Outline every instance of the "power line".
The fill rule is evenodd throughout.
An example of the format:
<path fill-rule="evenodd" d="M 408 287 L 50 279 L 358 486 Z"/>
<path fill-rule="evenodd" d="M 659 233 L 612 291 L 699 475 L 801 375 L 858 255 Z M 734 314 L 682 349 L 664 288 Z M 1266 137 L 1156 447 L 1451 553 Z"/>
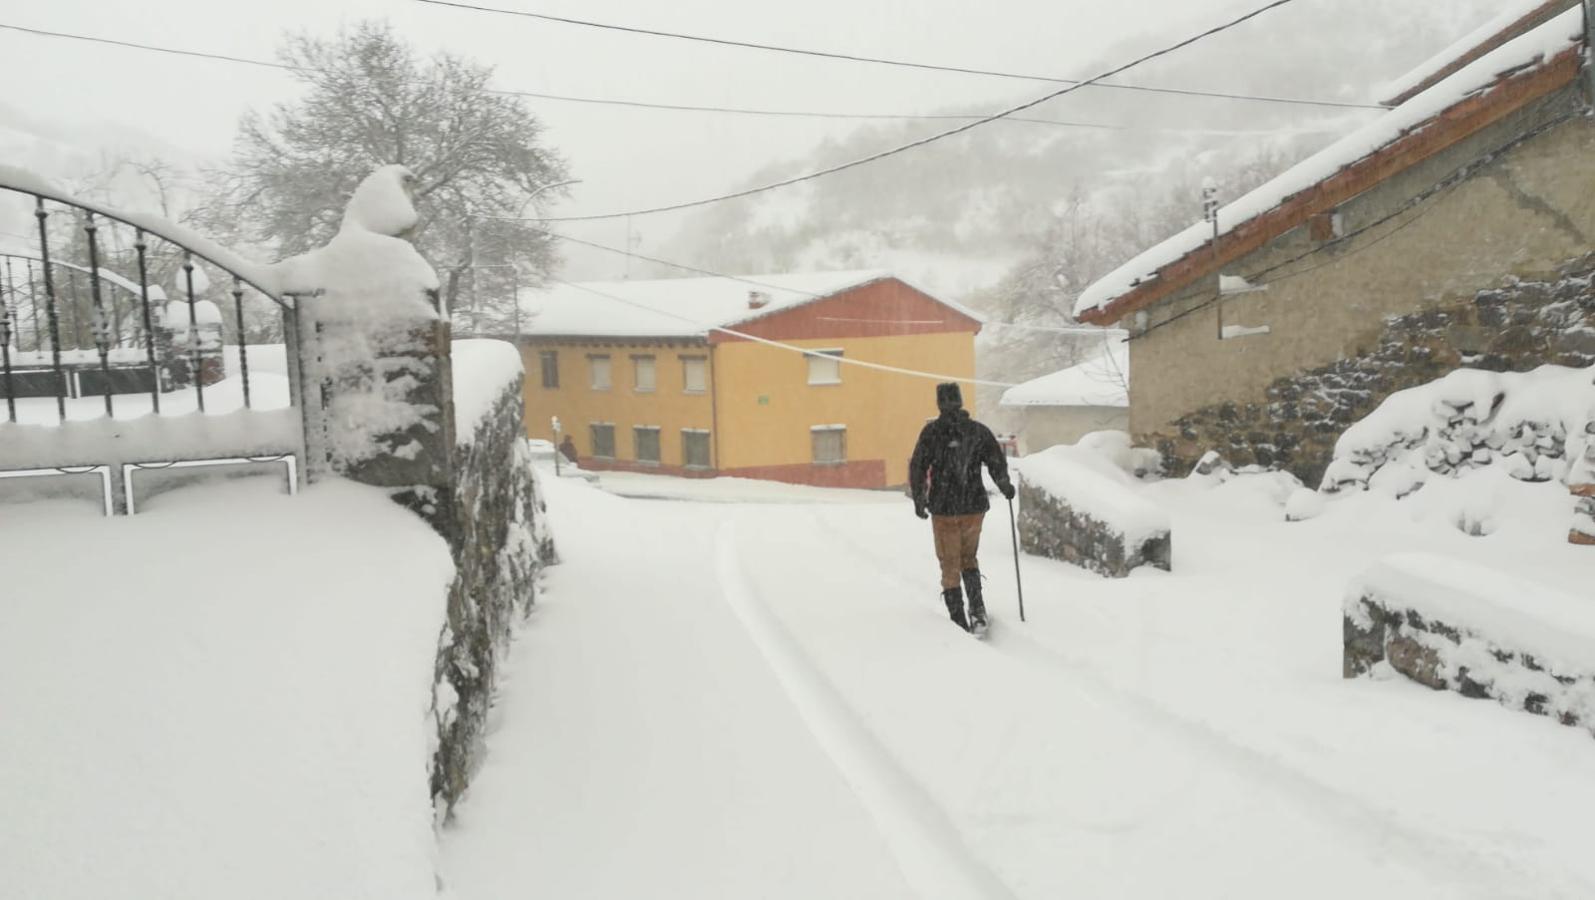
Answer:
<path fill-rule="evenodd" d="M 799 48 L 599 22 L 527 11 L 483 6 L 449 0 L 413 0 L 423 4 L 479 12 L 491 13 L 653 37 L 659 37 L 835 60 L 982 76 L 1083 86 L 1096 80 L 1081 81 L 1056 77 L 865 56 L 804 48 Z M 1255 95 L 1210 91 L 1104 83 L 1094 86 L 1107 89 L 1299 105 L 1359 109 L 1385 109 L 1375 104 Z"/>
<path fill-rule="evenodd" d="M 946 382 L 962 382 L 982 386 L 1009 388 L 1017 385 L 1010 383 L 981 380 L 970 377 L 910 369 L 839 356 L 778 341 L 719 326 L 704 326 L 701 322 L 608 293 L 580 283 L 551 278 L 550 280 L 628 306 L 741 339 L 798 353 L 807 357 L 820 357 L 835 360 L 839 363 L 879 371 Z"/>
<path fill-rule="evenodd" d="M 554 222 L 603 220 L 683 210 L 748 196 L 830 175 L 889 157 L 963 133 L 1081 89 L 1155 59 L 1165 56 L 1294 1 L 1290 0 L 1273 0 L 1263 6 L 1169 46 L 1144 55 L 1087 80 L 1075 83 L 969 123 L 941 131 L 935 134 L 844 163 L 759 186 L 704 199 L 623 212 L 578 216 L 550 217 L 544 220 Z"/>
<path fill-rule="evenodd" d="M 809 118 L 854 121 L 890 120 L 969 121 L 983 119 L 982 114 L 851 113 L 834 111 L 778 109 L 658 102 L 550 93 L 503 88 L 482 87 L 473 90 L 488 94 L 549 101 L 613 107 L 781 118 Z M 273 61 L 164 46 L 0 23 L 0 28 L 34 36 L 87 42 L 129 49 L 272 69 L 294 73 L 324 74 L 326 70 Z M 1055 119 L 1009 116 L 1003 121 L 1044 126 L 1092 129 L 1235 135 L 1272 134 L 1278 132 L 1210 129 L 1151 128 Z"/>

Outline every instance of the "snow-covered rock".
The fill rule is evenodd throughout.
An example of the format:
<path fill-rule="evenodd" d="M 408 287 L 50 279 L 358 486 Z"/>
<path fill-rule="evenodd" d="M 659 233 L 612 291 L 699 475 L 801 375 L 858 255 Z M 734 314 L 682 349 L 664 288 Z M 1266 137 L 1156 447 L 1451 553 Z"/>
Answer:
<path fill-rule="evenodd" d="M 1105 575 L 1122 578 L 1143 564 L 1167 570 L 1171 566 L 1170 522 L 1167 512 L 1138 493 L 1139 483 L 1109 457 L 1084 447 L 1059 446 L 1018 460 L 1014 465 L 1023 477 L 1020 485 L 1021 505 L 1019 528 L 1024 550 L 1082 566 Z"/>
<path fill-rule="evenodd" d="M 1320 488 L 1326 491 L 1375 488 L 1403 497 L 1436 475 L 1453 475 L 1475 468 L 1499 466 L 1513 477 L 1528 481 L 1567 480 L 1570 460 L 1582 458 L 1592 438 L 1585 430 L 1595 403 L 1595 367 L 1577 368 L 1545 366 L 1523 374 L 1461 369 L 1431 383 L 1393 394 L 1369 415 L 1342 434 Z"/>
<path fill-rule="evenodd" d="M 1508 706 L 1595 730 L 1595 604 L 1519 577 L 1450 557 L 1413 553 L 1390 556 L 1378 562 L 1349 584 L 1345 597 L 1344 676 L 1362 675 L 1383 662 L 1420 683 L 1474 697 L 1492 698 Z"/>

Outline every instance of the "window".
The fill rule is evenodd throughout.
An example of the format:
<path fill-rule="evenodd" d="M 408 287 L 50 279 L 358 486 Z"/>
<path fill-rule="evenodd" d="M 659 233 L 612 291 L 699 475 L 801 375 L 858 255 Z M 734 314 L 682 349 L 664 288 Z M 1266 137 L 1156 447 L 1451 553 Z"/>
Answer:
<path fill-rule="evenodd" d="M 660 429 L 656 426 L 639 426 L 634 429 L 634 440 L 636 459 L 639 463 L 658 465 L 660 461 Z"/>
<path fill-rule="evenodd" d="M 682 431 L 683 447 L 683 458 L 685 467 L 692 469 L 707 469 L 711 467 L 710 452 L 710 433 L 705 430 L 686 429 Z"/>
<path fill-rule="evenodd" d="M 688 393 L 705 393 L 707 389 L 707 360 L 703 357 L 682 357 L 683 369 L 684 391 Z"/>
<path fill-rule="evenodd" d="M 815 426 L 811 431 L 814 463 L 818 465 L 834 465 L 846 463 L 846 427 L 839 425 L 828 425 L 826 426 Z"/>
<path fill-rule="evenodd" d="M 656 385 L 656 374 L 655 357 L 650 355 L 632 356 L 634 371 L 634 391 L 641 393 L 654 392 Z"/>
<path fill-rule="evenodd" d="M 590 355 L 588 359 L 590 368 L 590 386 L 592 390 L 601 391 L 610 390 L 612 382 L 611 377 L 611 361 L 609 355 Z"/>
<path fill-rule="evenodd" d="M 559 386 L 558 351 L 546 350 L 539 353 L 540 360 L 542 387 L 546 389 L 557 389 Z"/>
<path fill-rule="evenodd" d="M 843 354 L 842 349 L 813 351 L 816 355 L 807 355 L 808 369 L 808 385 L 832 385 L 841 383 L 841 367 L 840 360 Z"/>
<path fill-rule="evenodd" d="M 595 458 L 608 459 L 613 459 L 615 455 L 614 428 L 612 424 L 595 424 L 590 425 L 592 449 L 592 454 Z"/>

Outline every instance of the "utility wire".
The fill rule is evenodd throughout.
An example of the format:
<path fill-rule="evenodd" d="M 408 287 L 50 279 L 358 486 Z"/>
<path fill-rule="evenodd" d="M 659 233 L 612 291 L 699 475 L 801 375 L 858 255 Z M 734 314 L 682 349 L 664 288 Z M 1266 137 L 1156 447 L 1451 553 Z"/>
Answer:
<path fill-rule="evenodd" d="M 543 221 L 559 222 L 604 220 L 682 210 L 753 195 L 830 175 L 889 157 L 966 132 L 1081 89 L 1155 59 L 1171 54 L 1211 36 L 1230 29 L 1272 10 L 1289 4 L 1295 0 L 1273 0 L 1263 6 L 1166 47 L 1146 54 L 1087 80 L 1075 83 L 977 120 L 847 162 L 751 188 L 698 200 L 623 212 L 577 216 L 549 217 Z"/>
<path fill-rule="evenodd" d="M 784 46 L 620 25 L 526 11 L 484 6 L 448 0 L 413 0 L 418 3 L 470 11 L 498 14 L 653 37 L 659 37 L 820 58 L 934 71 L 1083 86 L 1096 80 L 1083 81 L 1048 76 L 917 62 Z M 1380 105 L 1349 102 L 1253 95 L 1199 90 L 1103 83 L 1094 86 L 1107 89 L 1311 106 L 1358 109 L 1385 109 Z"/>
<path fill-rule="evenodd" d="M 600 106 L 782 118 L 808 118 L 855 121 L 888 120 L 969 121 L 985 118 L 978 114 L 849 113 L 835 111 L 775 109 L 658 102 L 561 94 L 501 88 L 482 87 L 475 90 L 486 94 Z M 73 33 L 53 31 L 1 23 L 0 28 L 40 37 L 81 41 L 176 56 L 239 64 L 297 73 L 324 73 L 324 70 L 265 60 L 155 45 Z M 1215 134 L 1220 135 L 1277 134 L 1277 131 L 1260 131 L 1209 129 L 1156 128 L 1041 118 L 1009 116 L 1004 121 L 1045 126 L 1109 130 Z"/>
<path fill-rule="evenodd" d="M 840 363 L 873 370 L 934 380 L 941 382 L 962 382 L 982 386 L 1008 388 L 1017 386 L 1011 383 L 982 380 L 964 376 L 930 372 L 893 366 L 831 354 L 761 337 L 721 326 L 707 326 L 695 320 L 605 292 L 580 283 L 551 278 L 550 280 L 587 293 L 658 315 L 741 339 L 798 353 L 807 357 L 822 357 L 835 360 Z"/>

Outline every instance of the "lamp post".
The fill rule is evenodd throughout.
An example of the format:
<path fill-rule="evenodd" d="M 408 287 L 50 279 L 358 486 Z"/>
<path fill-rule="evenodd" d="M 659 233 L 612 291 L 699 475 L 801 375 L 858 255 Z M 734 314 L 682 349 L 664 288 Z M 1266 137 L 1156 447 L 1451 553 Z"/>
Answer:
<path fill-rule="evenodd" d="M 474 224 L 477 219 L 508 221 L 524 221 L 526 207 L 542 193 L 549 190 L 581 183 L 578 178 L 541 185 L 531 191 L 518 209 L 515 216 L 484 215 L 471 213 L 467 213 L 467 240 L 470 277 L 471 305 L 474 314 L 477 307 L 478 298 L 477 294 L 476 255 L 474 236 Z M 517 333 L 518 331 L 518 295 L 517 297 Z"/>

